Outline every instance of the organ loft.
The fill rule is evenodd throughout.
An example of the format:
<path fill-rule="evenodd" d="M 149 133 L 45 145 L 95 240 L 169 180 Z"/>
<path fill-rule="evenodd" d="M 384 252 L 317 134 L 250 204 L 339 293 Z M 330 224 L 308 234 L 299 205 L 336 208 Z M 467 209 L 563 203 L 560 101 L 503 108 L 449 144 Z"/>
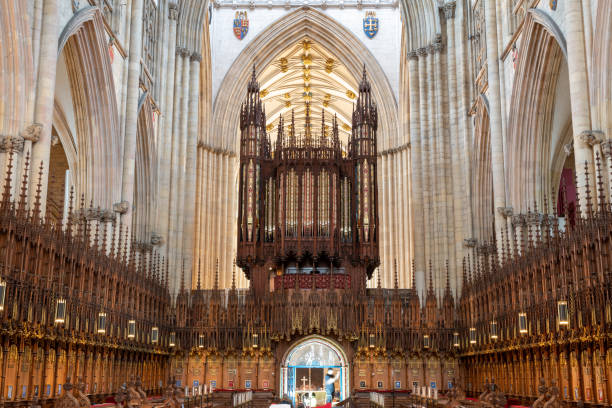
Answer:
<path fill-rule="evenodd" d="M 265 108 L 260 99 L 260 88 L 255 75 L 255 67 L 248 87 L 247 98 L 240 111 L 240 167 L 237 265 L 243 269 L 255 293 L 261 296 L 273 289 L 280 289 L 290 282 L 284 276 L 296 279 L 312 274 L 328 276 L 321 284 L 328 288 L 332 279 L 340 287 L 357 291 L 363 288 L 375 269 L 380 263 L 378 251 L 377 166 L 377 111 L 364 66 L 363 76 L 352 116 L 352 132 L 347 143 L 340 141 L 337 118 L 333 118 L 330 126 L 326 125 L 323 111 L 320 128 L 311 123 L 310 104 L 306 102 L 305 123 L 303 129 L 296 128 L 294 115 L 286 128 L 284 120 L 280 118 L 275 142 L 271 142 L 265 128 L 266 119 Z"/>

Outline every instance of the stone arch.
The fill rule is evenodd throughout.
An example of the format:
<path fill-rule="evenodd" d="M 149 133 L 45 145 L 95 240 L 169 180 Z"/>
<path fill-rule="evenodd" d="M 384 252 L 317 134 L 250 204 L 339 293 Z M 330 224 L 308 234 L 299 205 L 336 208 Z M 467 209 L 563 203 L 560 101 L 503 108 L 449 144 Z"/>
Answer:
<path fill-rule="evenodd" d="M 409 51 L 424 47 L 434 42 L 437 33 L 441 32 L 441 26 L 438 8 L 439 6 L 432 0 L 402 0 L 401 4 L 405 41 Z"/>
<path fill-rule="evenodd" d="M 472 209 L 474 225 L 475 238 L 480 242 L 489 240 L 494 229 L 494 214 L 493 191 L 492 165 L 491 158 L 491 137 L 488 101 L 484 95 L 480 95 L 477 101 L 476 110 L 475 125 L 473 145 L 471 150 L 473 166 L 473 171 L 471 177 L 471 181 L 473 190 L 472 199 Z"/>
<path fill-rule="evenodd" d="M 66 26 L 60 36 L 58 54 L 63 57 L 66 65 L 75 117 L 74 142 L 77 152 L 76 166 L 73 170 L 75 186 L 79 194 L 84 194 L 86 201 L 105 209 L 110 209 L 113 203 L 119 201 L 121 172 L 121 151 L 119 121 L 113 76 L 111 66 L 107 40 L 102 16 L 98 7 L 87 7 L 76 13 Z"/>
<path fill-rule="evenodd" d="M 608 139 L 612 138 L 612 47 L 609 46 L 612 42 L 612 2 L 606 1 L 599 1 L 596 16 L 596 22 L 594 27 L 592 60 L 591 65 L 593 71 L 591 77 L 591 97 L 593 121 L 595 129 L 603 131 Z"/>
<path fill-rule="evenodd" d="M 351 376 L 349 372 L 351 364 L 345 351 L 339 343 L 332 339 L 315 334 L 296 340 L 285 352 L 281 360 L 281 375 L 279 379 L 280 384 L 281 396 L 287 390 L 286 383 L 288 379 L 287 374 L 287 369 L 290 363 L 292 357 L 296 351 L 299 351 L 302 346 L 306 346 L 310 344 L 320 344 L 324 347 L 331 349 L 333 353 L 335 353 L 339 360 L 343 372 L 341 382 L 342 380 L 342 392 L 346 398 L 351 390 L 350 385 L 350 380 Z"/>
<path fill-rule="evenodd" d="M 550 196 L 555 186 L 553 179 L 557 162 L 565 160 L 550 154 L 565 155 L 558 143 L 566 142 L 566 134 L 561 135 L 561 140 L 555 143 L 552 136 L 553 128 L 553 119 L 558 120 L 555 116 L 555 105 L 558 101 L 557 88 L 563 66 L 566 65 L 566 49 L 565 40 L 555 23 L 543 12 L 536 10 L 530 10 L 527 15 L 523 32 L 523 39 L 512 93 L 507 141 L 507 181 L 510 201 L 515 213 L 523 212 L 537 204 L 539 208 L 543 208 L 544 198 Z"/>
<path fill-rule="evenodd" d="M 246 94 L 246 85 L 251 74 L 251 68 L 254 61 L 260 67 L 266 66 L 282 51 L 306 37 L 312 39 L 341 60 L 351 74 L 356 78 L 360 78 L 365 63 L 372 86 L 373 99 L 378 103 L 379 114 L 379 150 L 386 150 L 390 141 L 397 140 L 398 124 L 397 104 L 389 82 L 376 59 L 352 33 L 332 18 L 310 7 L 304 7 L 288 14 L 273 22 L 248 45 L 233 62 L 222 82 L 213 105 L 213 123 L 219 138 L 210 142 L 216 147 L 233 152 L 237 151 L 238 143 L 238 121 L 240 105 Z"/>
<path fill-rule="evenodd" d="M 137 127 L 137 140 L 135 164 L 135 171 L 134 208 L 133 230 L 137 241 L 141 243 L 151 243 L 152 234 L 151 227 L 157 201 L 157 153 L 155 139 L 155 133 L 153 105 L 149 93 L 144 93 L 139 100 Z"/>

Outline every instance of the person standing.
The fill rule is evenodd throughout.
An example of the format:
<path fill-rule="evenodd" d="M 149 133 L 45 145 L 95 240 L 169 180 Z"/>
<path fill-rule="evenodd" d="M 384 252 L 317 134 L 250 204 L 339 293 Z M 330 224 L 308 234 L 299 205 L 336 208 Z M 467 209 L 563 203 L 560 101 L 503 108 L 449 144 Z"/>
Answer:
<path fill-rule="evenodd" d="M 339 372 L 335 374 L 333 369 L 329 368 L 326 375 L 325 376 L 325 382 L 326 400 L 327 404 L 332 402 L 335 391 L 335 383 L 338 378 L 339 374 Z"/>

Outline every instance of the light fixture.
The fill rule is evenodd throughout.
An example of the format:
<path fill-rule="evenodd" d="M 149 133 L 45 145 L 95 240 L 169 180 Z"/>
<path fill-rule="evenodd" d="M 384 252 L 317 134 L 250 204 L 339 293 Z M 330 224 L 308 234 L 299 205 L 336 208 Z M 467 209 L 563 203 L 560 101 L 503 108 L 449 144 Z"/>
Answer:
<path fill-rule="evenodd" d="M 199 335 L 198 346 L 200 348 L 204 348 L 204 335 L 202 334 Z"/>
<path fill-rule="evenodd" d="M 527 316 L 525 312 L 522 312 L 518 314 L 518 318 L 519 332 L 520 334 L 524 334 L 528 333 L 527 322 Z"/>
<path fill-rule="evenodd" d="M 370 348 L 374 348 L 375 346 L 375 336 L 372 332 L 372 334 L 369 334 L 369 346 Z"/>
<path fill-rule="evenodd" d="M 153 327 L 151 333 L 151 342 L 154 344 L 158 343 L 159 337 L 159 331 L 158 327 Z"/>
<path fill-rule="evenodd" d="M 176 340 L 176 336 L 175 332 L 171 332 L 170 335 L 170 339 L 169 346 L 174 348 Z"/>
<path fill-rule="evenodd" d="M 496 321 L 491 321 L 490 324 L 490 335 L 491 339 L 495 340 L 498 339 L 498 326 Z"/>
<path fill-rule="evenodd" d="M 562 326 L 568 326 L 569 324 L 569 316 L 568 305 L 567 301 L 558 301 L 558 311 L 559 325 Z"/>
<path fill-rule="evenodd" d="M 129 320 L 128 323 L 128 336 L 127 334 L 128 339 L 133 339 L 135 338 L 136 330 L 136 321 L 134 320 Z"/>
<path fill-rule="evenodd" d="M 97 330 L 98 334 L 105 334 L 106 332 L 106 313 L 104 312 L 99 312 L 98 315 L 98 326 Z"/>
<path fill-rule="evenodd" d="M 430 347 L 430 338 L 428 334 L 425 334 L 423 337 L 423 345 L 426 349 Z"/>
<path fill-rule="evenodd" d="M 472 327 L 469 330 L 469 338 L 470 344 L 476 344 L 476 328 Z"/>
<path fill-rule="evenodd" d="M 258 343 L 258 335 L 257 333 L 253 333 L 252 338 L 252 347 L 254 348 L 258 348 L 259 344 Z"/>
<path fill-rule="evenodd" d="M 459 334 L 458 332 L 454 332 L 453 335 L 453 346 L 456 347 L 460 347 L 460 343 Z"/>
<path fill-rule="evenodd" d="M 56 305 L 55 316 L 55 324 L 62 324 L 65 322 L 66 314 L 66 302 L 65 298 L 59 298 L 57 301 Z"/>
<path fill-rule="evenodd" d="M 7 284 L 5 280 L 0 278 L 0 311 L 4 311 L 5 300 L 6 296 L 6 290 Z"/>

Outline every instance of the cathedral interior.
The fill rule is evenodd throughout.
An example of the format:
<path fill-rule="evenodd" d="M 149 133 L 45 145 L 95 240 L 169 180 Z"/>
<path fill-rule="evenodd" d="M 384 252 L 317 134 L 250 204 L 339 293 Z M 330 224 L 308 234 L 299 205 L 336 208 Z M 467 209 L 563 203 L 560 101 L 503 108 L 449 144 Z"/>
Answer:
<path fill-rule="evenodd" d="M 35 407 L 47 408 L 362 407 L 544 408 L 612 407 L 612 0 L 0 0 L 0 408 Z"/>

